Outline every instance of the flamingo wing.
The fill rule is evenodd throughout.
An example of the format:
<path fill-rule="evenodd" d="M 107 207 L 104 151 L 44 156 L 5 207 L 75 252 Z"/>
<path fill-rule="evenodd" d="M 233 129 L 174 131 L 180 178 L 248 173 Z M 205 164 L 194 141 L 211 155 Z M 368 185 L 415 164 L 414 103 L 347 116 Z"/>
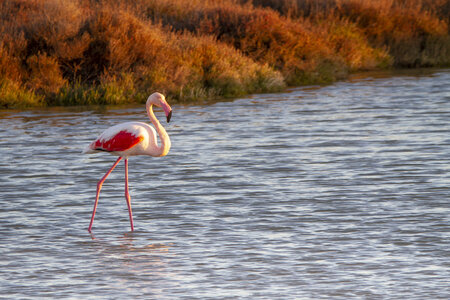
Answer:
<path fill-rule="evenodd" d="M 91 144 L 90 148 L 93 150 L 106 151 L 108 152 L 125 151 L 133 147 L 142 141 L 145 138 L 141 135 L 137 135 L 133 133 L 126 130 L 121 130 L 116 133 L 105 138 L 101 136 Z"/>

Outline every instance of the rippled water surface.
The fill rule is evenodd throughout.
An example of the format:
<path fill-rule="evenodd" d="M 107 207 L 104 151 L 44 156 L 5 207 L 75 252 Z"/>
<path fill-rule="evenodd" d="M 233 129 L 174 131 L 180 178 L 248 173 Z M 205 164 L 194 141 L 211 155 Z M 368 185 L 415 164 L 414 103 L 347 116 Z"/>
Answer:
<path fill-rule="evenodd" d="M 124 167 L 122 162 L 104 183 L 92 235 L 87 232 L 97 183 L 116 158 L 107 154 L 82 155 L 80 151 L 106 127 L 128 120 L 146 121 L 145 107 L 94 110 L 60 109 L 0 113 L 0 297 L 11 299 L 43 298 L 104 299 L 207 299 L 211 298 L 282 299 L 448 299 L 450 295 L 450 71 L 442 70 L 422 76 L 364 77 L 324 87 L 292 89 L 285 93 L 257 95 L 243 99 L 200 106 L 173 106 L 172 123 L 164 124 L 172 140 L 172 150 L 165 158 L 135 157 L 130 159 L 130 186 L 136 232 L 130 232 L 124 192 Z"/>

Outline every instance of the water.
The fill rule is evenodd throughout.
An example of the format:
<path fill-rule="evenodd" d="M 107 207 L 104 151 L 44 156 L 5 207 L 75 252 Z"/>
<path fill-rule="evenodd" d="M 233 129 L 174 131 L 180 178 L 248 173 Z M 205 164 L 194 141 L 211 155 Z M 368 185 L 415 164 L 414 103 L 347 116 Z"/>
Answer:
<path fill-rule="evenodd" d="M 362 77 L 324 87 L 298 88 L 284 93 L 259 95 L 233 101 L 197 106 L 174 106 L 173 122 L 165 125 L 172 140 L 172 150 L 165 158 L 135 157 L 130 159 L 130 185 L 136 232 L 130 232 L 124 189 L 122 162 L 104 184 L 92 234 L 87 233 L 97 182 L 116 159 L 108 154 L 80 155 L 81 150 L 105 128 L 123 121 L 144 121 L 146 117 L 143 106 L 94 110 L 64 109 L 0 112 L 0 297 L 7 299 L 53 298 L 58 299 L 328 299 L 448 299 L 450 295 L 450 204 L 450 71 L 443 70 L 421 76 Z"/>

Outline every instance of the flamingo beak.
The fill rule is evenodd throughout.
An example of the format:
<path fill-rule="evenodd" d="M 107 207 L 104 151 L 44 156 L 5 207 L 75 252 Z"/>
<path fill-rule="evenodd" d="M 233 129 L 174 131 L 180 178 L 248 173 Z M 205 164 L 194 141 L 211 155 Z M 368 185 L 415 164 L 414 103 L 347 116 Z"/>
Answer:
<path fill-rule="evenodd" d="M 169 123 L 172 115 L 172 110 L 170 106 L 167 102 L 163 101 L 162 103 L 161 101 L 161 106 L 165 113 L 167 120 L 168 124 Z"/>

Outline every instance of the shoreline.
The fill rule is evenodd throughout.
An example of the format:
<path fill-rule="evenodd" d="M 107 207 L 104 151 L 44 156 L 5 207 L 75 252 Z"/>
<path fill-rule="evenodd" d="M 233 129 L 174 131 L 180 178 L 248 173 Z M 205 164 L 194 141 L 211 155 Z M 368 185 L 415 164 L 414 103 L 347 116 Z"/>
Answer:
<path fill-rule="evenodd" d="M 289 86 L 278 92 L 252 93 L 235 97 L 221 98 L 205 99 L 200 101 L 184 103 L 183 102 L 171 101 L 172 99 L 167 99 L 172 106 L 180 105 L 187 106 L 207 106 L 222 102 L 234 101 L 237 99 L 242 99 L 251 98 L 255 95 L 264 94 L 288 93 L 292 90 L 307 89 L 318 89 L 338 83 L 343 82 L 357 82 L 362 80 L 375 79 L 373 80 L 392 77 L 413 76 L 411 77 L 433 76 L 433 74 L 441 72 L 450 72 L 450 68 L 436 68 L 414 68 L 413 69 L 403 68 L 384 70 L 372 70 L 356 72 L 351 74 L 346 78 L 329 83 L 294 86 Z M 143 103 L 135 102 L 136 103 L 116 104 L 103 104 L 81 105 L 59 105 L 49 106 L 27 107 L 5 108 L 0 108 L 0 119 L 4 113 L 5 114 L 30 111 L 34 110 L 47 111 L 70 112 L 92 111 L 105 112 L 112 110 L 131 109 L 142 107 Z"/>

